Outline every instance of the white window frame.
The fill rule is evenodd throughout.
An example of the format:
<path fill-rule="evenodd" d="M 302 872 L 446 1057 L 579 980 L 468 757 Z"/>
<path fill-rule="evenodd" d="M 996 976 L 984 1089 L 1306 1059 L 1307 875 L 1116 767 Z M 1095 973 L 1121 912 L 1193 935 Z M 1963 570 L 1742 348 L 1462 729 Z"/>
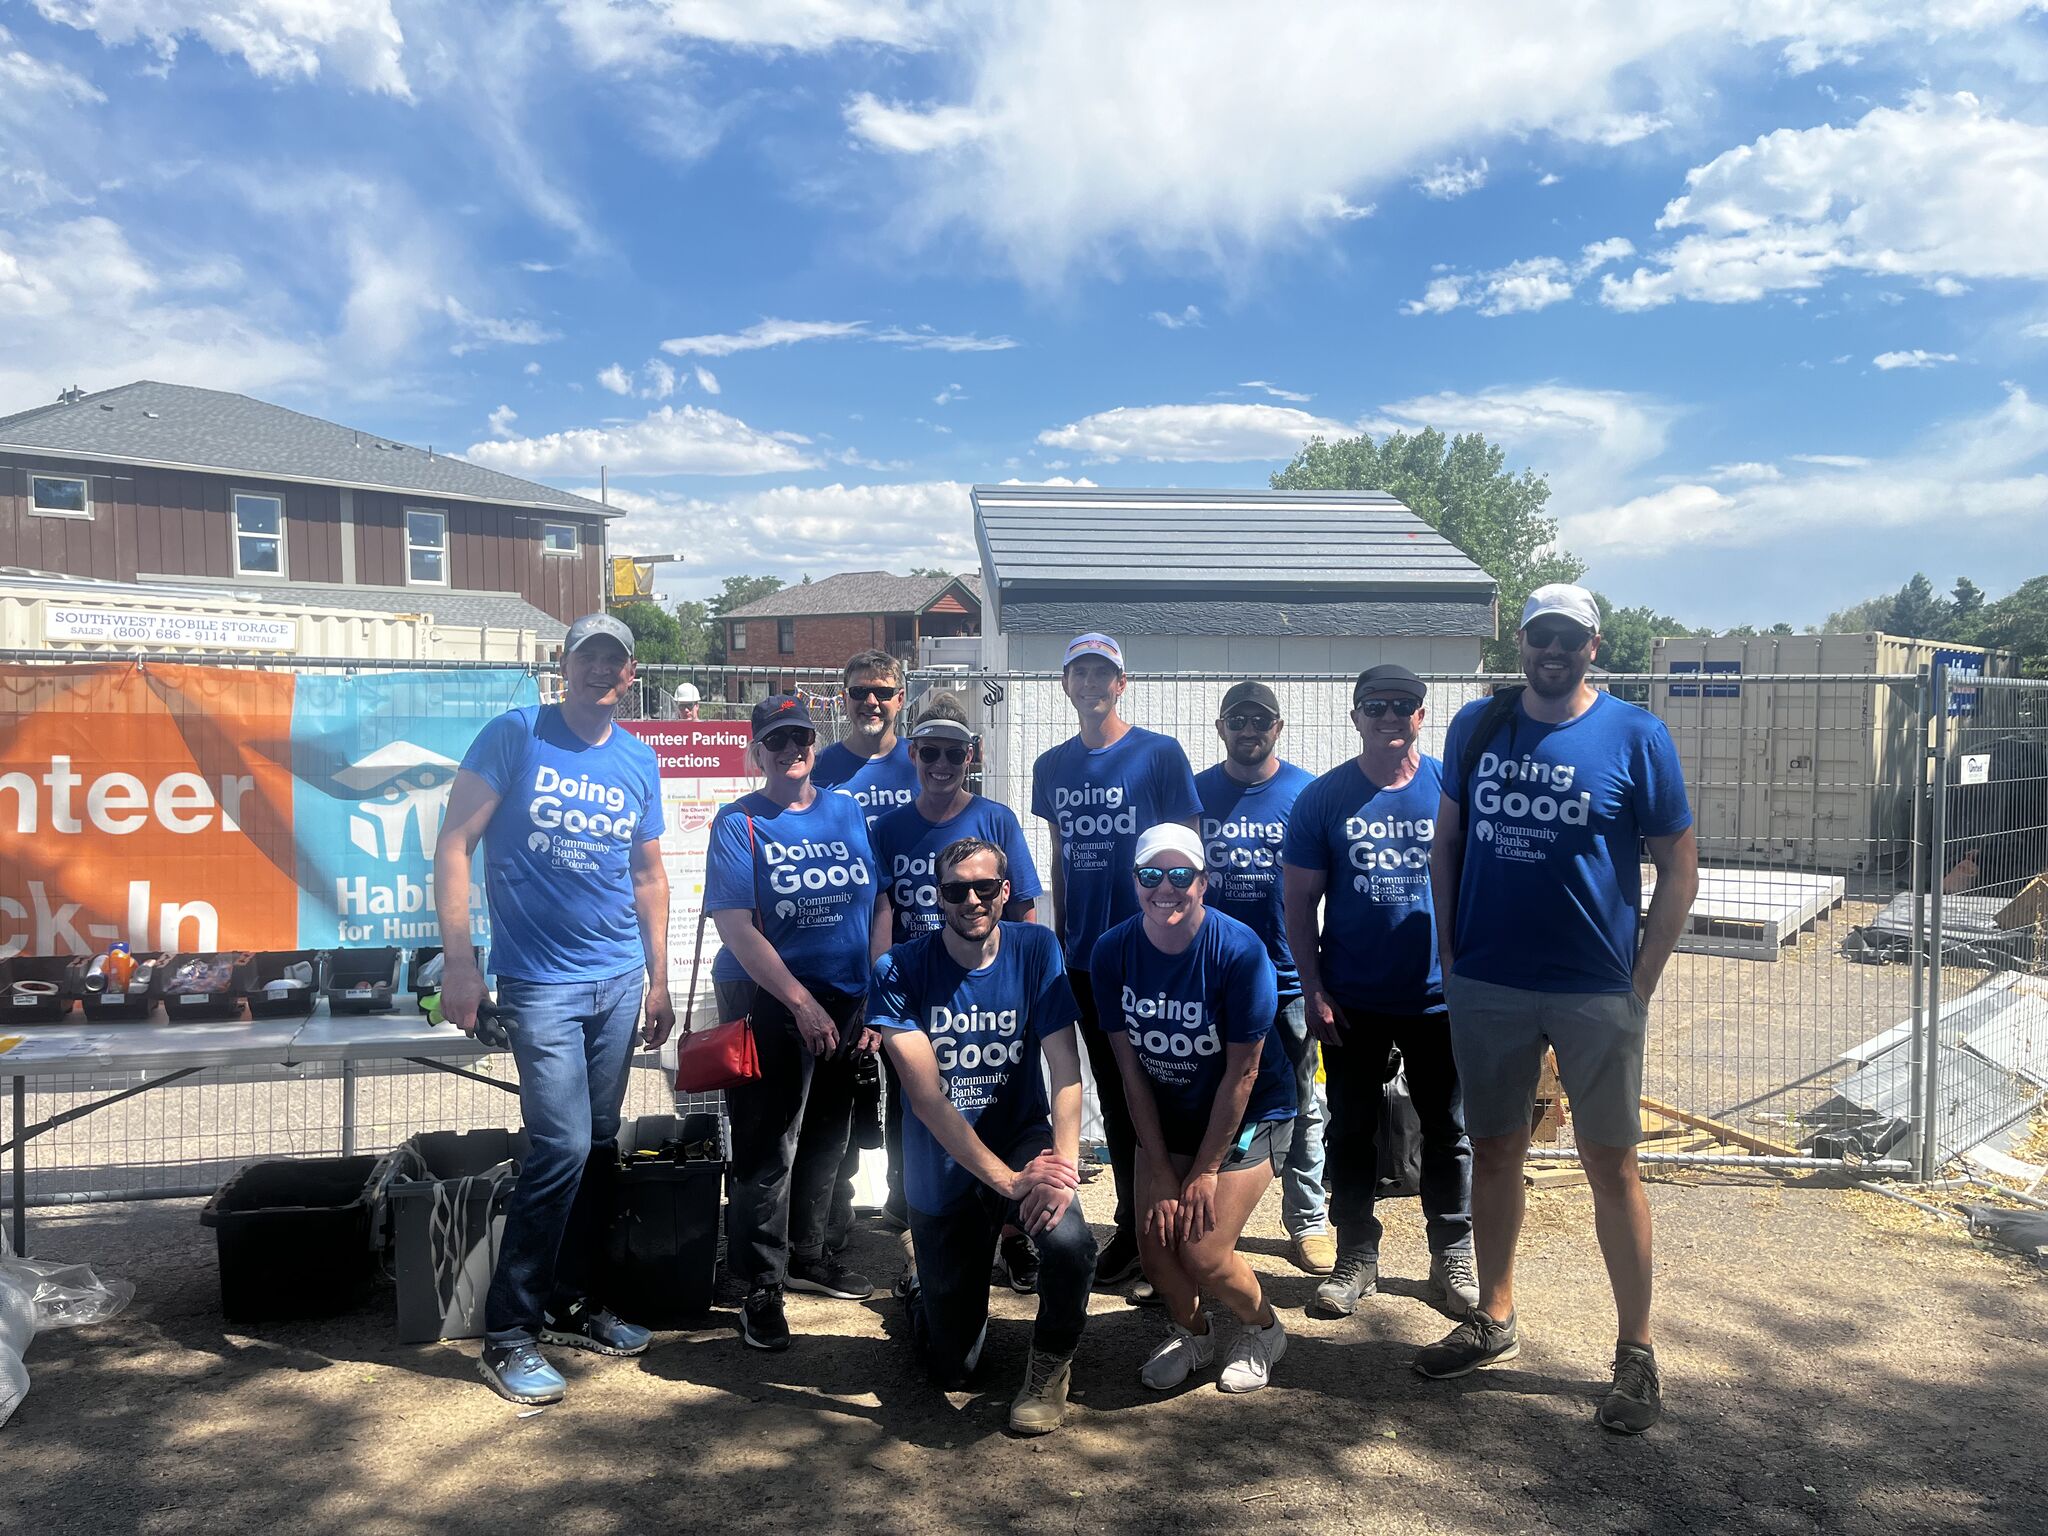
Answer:
<path fill-rule="evenodd" d="M 264 492 L 244 492 L 230 489 L 231 533 L 234 569 L 237 576 L 265 577 L 281 581 L 288 577 L 288 559 L 286 545 L 286 504 L 283 495 Z M 271 502 L 277 506 L 277 528 L 274 536 L 277 547 L 277 569 L 269 570 L 246 567 L 242 559 L 242 542 L 245 535 L 240 522 L 240 502 L 245 499 Z M 245 536 L 253 538 L 268 538 L 272 535 L 253 533 Z"/>
<path fill-rule="evenodd" d="M 447 512 L 440 509 L 420 507 L 403 508 L 406 584 L 442 587 L 450 587 L 452 582 L 452 554 L 450 543 Z M 413 573 L 412 553 L 416 550 L 435 550 L 442 555 L 442 578 L 438 581 L 416 578 Z M 411 518 L 416 515 L 434 517 L 440 521 L 441 538 L 439 545 L 415 544 L 411 536 Z"/>
<path fill-rule="evenodd" d="M 86 476 L 31 473 L 29 479 L 28 511 L 34 516 L 66 518 L 80 520 L 92 520 L 94 513 L 90 477 Z M 35 486 L 38 481 L 77 483 L 84 487 L 84 510 L 78 511 L 39 507 L 36 503 Z"/>
<path fill-rule="evenodd" d="M 567 522 L 543 522 L 541 542 L 543 555 L 575 558 L 581 556 L 583 543 L 580 526 Z M 573 542 L 571 547 L 566 549 L 556 548 L 550 544 L 548 536 L 551 530 L 562 529 L 568 531 Z"/>
<path fill-rule="evenodd" d="M 732 641 L 727 649 L 734 652 L 745 651 L 747 647 L 747 624 L 745 620 L 728 621 Z"/>

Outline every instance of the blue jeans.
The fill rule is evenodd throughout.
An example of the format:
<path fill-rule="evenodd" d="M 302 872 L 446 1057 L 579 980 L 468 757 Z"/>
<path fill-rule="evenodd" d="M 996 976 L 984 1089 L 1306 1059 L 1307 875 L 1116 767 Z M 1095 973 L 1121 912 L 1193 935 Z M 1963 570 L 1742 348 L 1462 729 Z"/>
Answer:
<path fill-rule="evenodd" d="M 1431 1254 L 1471 1245 L 1471 1144 L 1464 1127 L 1461 1092 L 1445 1014 L 1394 1015 L 1339 1005 L 1343 1044 L 1322 1047 L 1330 1109 L 1328 1136 L 1331 1209 L 1340 1249 L 1378 1254 L 1383 1228 L 1374 1211 L 1378 1180 L 1378 1137 L 1391 1049 L 1400 1050 L 1421 1132 L 1420 1198 Z"/>
<path fill-rule="evenodd" d="M 1315 1083 L 1316 1058 L 1315 1043 L 1307 1030 L 1304 999 L 1298 995 L 1282 999 L 1274 1026 L 1296 1071 L 1297 1113 L 1293 1127 L 1293 1137 L 1281 1171 L 1284 1229 L 1291 1238 L 1326 1230 L 1328 1225 L 1325 1192 L 1324 1111 Z"/>
<path fill-rule="evenodd" d="M 486 1340 L 494 1345 L 536 1339 L 546 1311 L 587 1296 L 610 1211 L 611 1175 L 616 1168 L 618 1131 L 645 982 L 643 971 L 598 982 L 546 983 L 500 979 L 498 994 L 520 1079 L 520 1102 L 530 1148 L 506 1207 L 505 1227 L 486 1303 Z"/>

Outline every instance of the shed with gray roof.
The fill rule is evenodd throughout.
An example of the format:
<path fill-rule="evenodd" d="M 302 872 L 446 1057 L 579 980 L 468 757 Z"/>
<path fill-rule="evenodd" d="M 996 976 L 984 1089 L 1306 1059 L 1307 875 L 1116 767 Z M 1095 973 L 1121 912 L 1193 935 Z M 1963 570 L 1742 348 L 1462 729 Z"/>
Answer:
<path fill-rule="evenodd" d="M 971 491 L 985 592 L 984 663 L 997 670 L 1058 670 L 1066 642 L 1076 633 L 1102 629 L 1118 638 L 1132 671 L 1345 672 L 1389 660 L 1429 673 L 1477 671 L 1484 642 L 1495 636 L 1497 585 L 1478 565 L 1394 497 L 1382 493 L 1147 489 L 983 484 Z"/>

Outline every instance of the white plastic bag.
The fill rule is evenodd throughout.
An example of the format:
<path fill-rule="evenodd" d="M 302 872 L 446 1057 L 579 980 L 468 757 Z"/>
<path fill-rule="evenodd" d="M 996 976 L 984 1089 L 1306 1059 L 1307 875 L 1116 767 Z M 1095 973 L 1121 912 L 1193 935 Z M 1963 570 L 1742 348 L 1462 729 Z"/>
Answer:
<path fill-rule="evenodd" d="M 100 1323 L 119 1313 L 133 1297 L 133 1283 L 121 1280 L 102 1283 L 88 1266 L 52 1264 L 14 1257 L 5 1231 L 0 1229 L 0 1427 L 4 1425 L 27 1392 L 30 1381 L 21 1357 L 36 1331 Z"/>

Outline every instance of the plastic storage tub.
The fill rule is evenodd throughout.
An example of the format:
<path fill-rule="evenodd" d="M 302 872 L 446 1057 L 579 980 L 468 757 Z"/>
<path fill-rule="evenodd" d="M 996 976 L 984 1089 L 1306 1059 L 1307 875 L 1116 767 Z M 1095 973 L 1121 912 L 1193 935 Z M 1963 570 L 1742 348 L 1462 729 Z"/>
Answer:
<path fill-rule="evenodd" d="M 76 992 L 76 982 L 71 973 L 76 963 L 72 957 L 31 957 L 19 956 L 0 961 L 0 1033 L 10 1025 L 59 1023 L 66 1019 Z"/>
<path fill-rule="evenodd" d="M 621 1165 L 616 1178 L 601 1293 L 612 1308 L 629 1321 L 656 1328 L 694 1325 L 712 1306 L 723 1163 L 716 1158 L 719 1135 L 716 1115 L 696 1114 L 684 1116 L 645 1116 L 625 1121 L 620 1134 Z M 711 1148 L 714 1156 L 707 1160 L 684 1160 L 677 1144 L 684 1148 Z"/>
<path fill-rule="evenodd" d="M 232 952 L 181 952 L 164 957 L 152 977 L 151 990 L 162 1001 L 168 1021 L 223 1020 L 241 1016 L 242 1000 L 235 988 L 236 954 Z"/>
<path fill-rule="evenodd" d="M 216 1232 L 223 1313 L 232 1321 L 254 1321 L 329 1316 L 356 1306 L 373 1273 L 372 1222 L 365 1188 L 379 1160 L 371 1155 L 333 1159 L 264 1161 L 243 1166 L 218 1189 L 201 1213 L 201 1223 Z"/>
<path fill-rule="evenodd" d="M 251 1018 L 286 1017 L 311 1014 L 319 994 L 319 952 L 312 950 L 258 952 L 235 970 L 233 988 L 245 998 Z M 286 980 L 289 969 L 303 965 L 302 984 L 283 991 L 268 991 L 270 983 Z"/>
<path fill-rule="evenodd" d="M 159 951 L 134 954 L 135 965 L 129 985 L 124 991 L 85 991 L 84 982 L 89 958 L 80 958 L 72 962 L 68 987 L 79 997 L 83 1014 L 90 1022 L 141 1022 L 149 1019 L 157 1006 L 157 993 L 154 969 L 165 958 Z"/>
<path fill-rule="evenodd" d="M 397 1337 L 403 1344 L 480 1337 L 484 1328 L 484 1303 L 502 1236 L 505 1208 L 527 1148 L 525 1135 L 497 1128 L 464 1132 L 426 1132 L 411 1138 L 383 1158 L 371 1183 L 371 1198 L 395 1252 Z"/>
<path fill-rule="evenodd" d="M 400 953 L 396 948 L 323 952 L 318 969 L 320 990 L 327 998 L 330 1014 L 389 1011 L 397 987 Z"/>

